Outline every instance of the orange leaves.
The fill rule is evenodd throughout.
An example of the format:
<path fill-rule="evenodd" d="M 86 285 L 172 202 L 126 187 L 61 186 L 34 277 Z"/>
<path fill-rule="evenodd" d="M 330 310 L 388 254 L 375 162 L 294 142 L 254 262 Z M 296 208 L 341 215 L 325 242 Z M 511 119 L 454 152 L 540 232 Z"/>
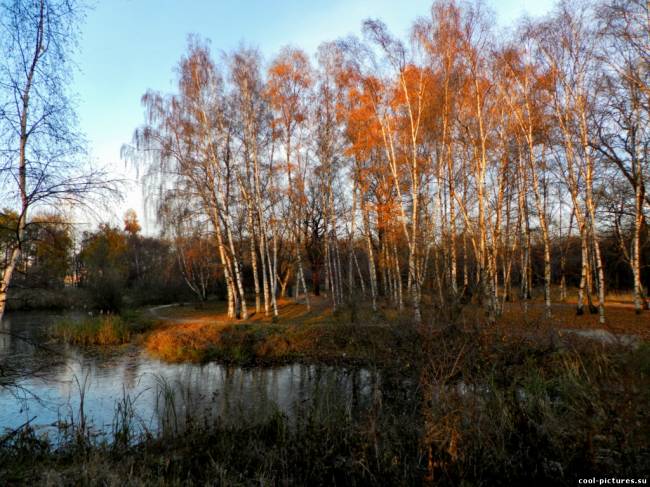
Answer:
<path fill-rule="evenodd" d="M 268 78 L 266 86 L 266 96 L 275 114 L 274 119 L 277 127 L 281 127 L 284 132 L 285 137 L 291 138 L 291 133 L 295 126 L 301 124 L 306 120 L 308 107 L 307 100 L 308 91 L 313 84 L 312 70 L 306 54 L 300 50 L 285 47 L 275 59 L 268 71 Z"/>
<path fill-rule="evenodd" d="M 390 199 L 381 199 L 374 205 L 374 209 L 377 215 L 377 224 L 378 230 L 393 234 L 395 237 L 401 230 L 398 219 L 400 218 L 398 202 L 393 198 Z"/>
<path fill-rule="evenodd" d="M 374 151 L 381 147 L 382 141 L 381 127 L 377 114 L 377 98 L 382 86 L 378 79 L 371 77 L 364 78 L 357 72 L 354 76 L 348 74 L 348 81 L 354 80 L 358 83 L 347 86 L 344 93 L 344 102 L 338 105 L 338 119 L 345 123 L 345 132 L 350 144 L 346 150 L 347 154 L 361 160 L 368 159 Z"/>
<path fill-rule="evenodd" d="M 200 98 L 205 95 L 206 90 L 213 89 L 220 84 L 221 81 L 218 75 L 208 47 L 205 43 L 201 43 L 198 39 L 191 38 L 189 42 L 189 53 L 181 59 L 180 66 L 180 76 L 179 85 L 181 96 L 191 100 L 195 100 Z"/>
<path fill-rule="evenodd" d="M 129 209 L 125 212 L 124 219 L 124 231 L 132 235 L 136 235 L 142 229 L 138 221 L 137 214 L 134 209 Z"/>
<path fill-rule="evenodd" d="M 279 87 L 285 84 L 307 88 L 313 83 L 311 68 L 308 58 L 305 52 L 298 49 L 284 48 L 269 69 L 269 80 L 274 80 L 279 83 L 274 86 Z M 270 83 L 271 87 L 275 83 Z"/>

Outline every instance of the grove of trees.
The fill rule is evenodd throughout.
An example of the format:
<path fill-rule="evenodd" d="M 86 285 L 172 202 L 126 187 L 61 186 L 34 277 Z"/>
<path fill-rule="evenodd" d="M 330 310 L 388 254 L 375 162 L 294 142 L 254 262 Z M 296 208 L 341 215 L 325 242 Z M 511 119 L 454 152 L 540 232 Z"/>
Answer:
<path fill-rule="evenodd" d="M 102 223 L 96 229 L 79 232 L 72 220 L 59 214 L 34 213 L 27 222 L 20 257 L 16 264 L 8 301 L 9 309 L 27 309 L 42 307 L 64 308 L 69 307 L 88 308 L 118 313 L 123 307 L 188 299 L 205 300 L 209 294 L 220 296 L 222 292 L 218 282 L 219 273 L 217 267 L 201 260 L 208 243 L 203 239 L 186 239 L 174 241 L 164 238 L 143 236 L 135 211 L 129 209 L 124 217 L 123 227 Z M 5 209 L 0 214 L 0 265 L 6 267 L 9 261 L 18 223 L 18 214 Z"/>
<path fill-rule="evenodd" d="M 197 282 L 201 271 L 217 265 L 226 286 L 229 315 L 245 318 L 251 311 L 277 314 L 277 296 L 290 288 L 307 303 L 324 288 L 333 308 L 365 297 L 376 308 L 380 299 L 399 309 L 409 306 L 415 321 L 421 321 L 423 305 L 447 310 L 452 304 L 473 299 L 485 308 L 490 321 L 496 319 L 508 299 L 530 299 L 535 286 L 543 287 L 546 314 L 551 315 L 553 300 L 565 300 L 570 284 L 578 285 L 577 313 L 597 309 L 604 323 L 607 289 L 614 274 L 618 287 L 631 286 L 637 313 L 647 307 L 645 259 L 649 136 L 650 21 L 646 0 L 560 1 L 548 17 L 520 21 L 512 31 L 499 30 L 482 4 L 437 0 L 428 15 L 415 22 L 407 40 L 394 37 L 380 20 L 365 21 L 362 39 L 353 37 L 321 45 L 314 62 L 299 48 L 285 47 L 267 64 L 256 50 L 244 47 L 214 59 L 207 43 L 193 36 L 179 65 L 176 93 L 147 92 L 143 98 L 147 118 L 123 153 L 146 169 L 145 181 L 163 228 L 180 243 L 202 238 L 212 250 L 183 264 Z"/>
<path fill-rule="evenodd" d="M 365 300 L 374 309 L 385 305 L 407 310 L 420 323 L 424 308 L 450 313 L 469 300 L 484 308 L 489 322 L 498 318 L 506 302 L 543 296 L 546 315 L 552 315 L 554 302 L 565 301 L 571 288 L 577 288 L 577 313 L 596 312 L 604 323 L 608 288 L 631 289 L 638 314 L 648 307 L 648 172 L 650 93 L 650 14 L 646 0 L 560 1 L 546 18 L 524 19 L 508 30 L 500 29 L 483 4 L 438 0 L 414 23 L 406 39 L 396 38 L 379 19 L 364 21 L 362 38 L 352 37 L 322 44 L 313 60 L 297 47 L 285 47 L 267 63 L 256 49 L 245 47 L 214 57 L 207 42 L 192 36 L 178 67 L 178 83 L 174 93 L 150 91 L 143 96 L 146 119 L 122 154 L 143 169 L 148 201 L 153 201 L 162 236 L 142 237 L 135 213 L 126 214 L 123 230 L 107 224 L 78 238 L 61 211 L 115 191 L 114 181 L 83 163 L 85 153 L 65 87 L 70 75 L 67 60 L 75 41 L 80 7 L 71 0 L 1 0 L 0 5 L 0 208 L 0 317 L 15 273 L 22 285 L 56 287 L 68 283 L 95 289 L 98 307 L 119 308 L 125 289 L 146 289 L 150 279 L 169 291 L 180 283 L 199 300 L 224 293 L 230 317 L 246 318 L 252 312 L 278 316 L 278 298 L 292 294 L 310 307 L 315 297 L 325 294 L 333 309 Z"/>
<path fill-rule="evenodd" d="M 188 250 L 175 252 L 171 242 L 166 239 L 144 236 L 140 234 L 140 226 L 134 211 L 130 209 L 125 215 L 123 228 L 102 223 L 97 230 L 83 232 L 80 239 L 79 248 L 70 255 L 75 267 L 69 271 L 74 277 L 74 285 L 88 291 L 90 299 L 88 305 L 97 309 L 112 312 L 118 312 L 126 305 L 136 306 L 147 303 L 167 302 L 182 299 L 192 299 L 191 293 L 186 284 L 195 282 L 183 264 L 192 258 L 187 256 Z M 194 295 L 194 299 L 205 299 L 208 292 L 214 293 L 218 291 L 215 285 L 216 273 L 205 271 L 204 295 Z"/>

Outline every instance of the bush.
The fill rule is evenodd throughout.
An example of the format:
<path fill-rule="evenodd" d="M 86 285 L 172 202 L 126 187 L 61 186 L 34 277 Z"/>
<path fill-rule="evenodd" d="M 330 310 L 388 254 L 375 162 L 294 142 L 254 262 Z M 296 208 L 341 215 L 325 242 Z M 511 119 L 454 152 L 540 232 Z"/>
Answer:
<path fill-rule="evenodd" d="M 117 313 L 119 313 L 123 306 L 123 282 L 118 278 L 114 278 L 109 275 L 95 281 L 88 287 L 90 292 L 93 305 L 95 309 Z"/>

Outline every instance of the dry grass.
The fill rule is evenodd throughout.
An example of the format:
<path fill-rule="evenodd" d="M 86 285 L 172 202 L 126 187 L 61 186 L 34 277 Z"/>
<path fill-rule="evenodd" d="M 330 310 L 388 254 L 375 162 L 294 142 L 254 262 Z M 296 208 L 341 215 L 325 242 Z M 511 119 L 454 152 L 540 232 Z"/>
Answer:
<path fill-rule="evenodd" d="M 56 449 L 29 430 L 0 446 L 0 485 L 389 485 L 578 485 L 578 479 L 596 477 L 643 478 L 650 466 L 648 406 L 650 399 L 650 347 L 647 343 L 634 350 L 585 342 L 570 347 L 554 347 L 527 336 L 501 335 L 486 327 L 470 331 L 449 327 L 424 327 L 403 346 L 403 350 L 422 351 L 412 369 L 402 363 L 383 368 L 372 400 L 353 414 L 342 396 L 329 397 L 323 387 L 315 391 L 316 407 L 296 407 L 297 415 L 290 418 L 277 414 L 258 422 L 246 417 L 234 424 L 203 421 L 198 410 L 187 409 L 194 416 L 187 429 L 143 436 L 135 443 L 123 441 L 110 444 L 70 443 Z M 283 330 L 282 340 L 295 331 L 288 325 L 262 325 L 251 323 L 231 328 L 234 335 L 250 337 L 262 330 Z M 359 340 L 365 335 L 335 324 L 321 328 L 332 332 L 322 346 L 340 346 L 339 340 Z M 365 327 L 356 327 L 377 334 L 404 327 Z M 225 341 L 232 339 L 224 329 L 220 338 Z"/>
<path fill-rule="evenodd" d="M 425 400 L 425 443 L 429 444 L 427 482 L 438 485 L 576 485 L 578 478 L 605 476 L 614 470 L 629 478 L 640 474 L 649 466 L 647 406 L 649 398 L 650 349 L 646 343 L 635 350 L 589 342 L 579 342 L 560 347 L 540 341 L 537 336 L 507 335 L 485 329 L 465 332 L 451 327 L 447 330 L 423 335 L 423 345 L 430 353 L 425 354 L 421 383 Z"/>
<path fill-rule="evenodd" d="M 254 314 L 246 321 L 228 320 L 224 304 L 212 305 L 208 308 L 196 310 L 180 307 L 165 312 L 167 323 L 149 335 L 146 341 L 147 350 L 154 355 L 168 361 L 199 361 L 216 360 L 235 363 L 277 363 L 298 360 L 356 363 L 377 359 L 392 361 L 403 353 L 398 351 L 406 337 L 417 333 L 413 327 L 392 327 L 386 326 L 393 319 L 364 308 L 356 309 L 352 318 L 350 309 L 333 313 L 324 299 L 314 299 L 310 310 L 303 304 L 284 300 L 279 303 L 279 317 L 275 320 L 262 314 Z"/>
<path fill-rule="evenodd" d="M 246 320 L 228 320 L 224 303 L 211 303 L 200 309 L 184 306 L 164 309 L 164 316 L 167 320 L 163 326 L 148 336 L 146 343 L 147 348 L 153 355 L 169 361 L 197 361 L 216 360 L 238 363 L 268 362 L 272 363 L 308 359 L 331 361 L 366 361 L 381 356 L 388 360 L 394 360 L 396 355 L 403 353 L 405 358 L 411 354 L 413 347 L 401 349 L 395 334 L 401 329 L 407 330 L 406 335 L 413 332 L 411 310 L 407 308 L 400 312 L 390 307 L 383 307 L 375 314 L 367 304 L 356 304 L 354 309 L 346 308 L 333 313 L 324 298 L 312 298 L 311 311 L 302 303 L 282 299 L 279 304 L 279 316 L 275 321 L 262 313 L 254 313 Z M 536 336 L 542 339 L 565 329 L 604 329 L 614 334 L 635 335 L 644 340 L 650 340 L 650 328 L 647 324 L 648 312 L 637 315 L 629 305 L 611 304 L 606 308 L 607 323 L 603 326 L 598 323 L 598 315 L 586 314 L 577 317 L 574 304 L 554 303 L 552 319 L 545 319 L 543 305 L 535 301 L 527 303 L 507 303 L 495 327 L 490 328 L 491 332 L 497 331 L 505 336 Z M 485 311 L 473 304 L 462 308 L 458 323 L 463 328 L 483 327 L 485 320 Z M 446 325 L 434 308 L 425 310 L 425 322 Z"/>
<path fill-rule="evenodd" d="M 344 363 L 363 363 L 371 361 L 392 361 L 404 355 L 408 343 L 412 344 L 414 340 L 406 337 L 415 334 L 415 328 L 384 327 L 329 323 L 305 324 L 270 324 L 248 323 L 236 324 L 178 323 L 154 331 L 146 340 L 147 350 L 155 356 L 168 361 L 195 361 L 202 362 L 212 360 L 238 364 L 264 363 L 269 364 L 296 361 L 310 361 Z"/>
<path fill-rule="evenodd" d="M 381 375 L 377 392 L 362 414 L 351 414 L 346 405 L 336 410 L 328 396 L 322 397 L 323 411 L 307 411 L 290 420 L 279 415 L 259 424 L 209 425 L 197 416 L 187 431 L 157 437 L 145 436 L 137 444 L 85 445 L 53 450 L 30 434 L 0 448 L 0 479 L 9 479 L 8 484 L 59 485 L 359 485 L 576 485 L 579 478 L 606 477 L 615 471 L 620 477 L 641 478 L 650 466 L 648 406 L 650 399 L 650 344 L 644 343 L 634 349 L 588 341 L 560 344 L 543 338 L 558 327 L 594 327 L 597 316 L 575 317 L 573 307 L 560 305 L 551 321 L 543 320 L 543 307 L 510 304 L 495 327 L 482 326 L 482 310 L 466 306 L 459 326 L 450 326 L 428 308 L 430 325 L 416 329 L 409 325 L 410 310 L 373 313 L 364 307 L 332 313 L 284 302 L 279 323 L 258 317 L 243 323 L 212 320 L 224 310 L 217 305 L 210 310 L 174 310 L 176 322 L 168 321 L 148 336 L 147 345 L 152 352 L 172 360 L 220 360 L 225 362 L 252 363 L 310 360 L 375 364 Z M 631 332 L 626 306 L 609 310 L 612 321 L 618 316 L 620 331 Z"/>
<path fill-rule="evenodd" d="M 125 344 L 129 341 L 131 334 L 127 324 L 118 316 L 112 315 L 108 315 L 95 318 L 87 319 L 80 322 L 70 321 L 62 321 L 56 324 L 53 329 L 52 335 L 68 343 L 85 346 L 94 345 L 104 346 Z"/>
<path fill-rule="evenodd" d="M 569 329 L 603 329 L 617 335 L 635 335 L 644 340 L 650 340 L 650 327 L 649 322 L 650 312 L 646 311 L 640 314 L 636 314 L 633 308 L 629 306 L 610 304 L 606 306 L 606 324 L 600 325 L 598 314 L 591 314 L 586 310 L 585 314 L 578 316 L 574 305 L 568 304 L 553 304 L 551 319 L 544 317 L 545 311 L 544 306 L 536 303 L 531 303 L 527 307 L 522 303 L 506 304 L 501 317 L 496 322 L 496 327 L 505 333 L 551 332 Z M 485 314 L 482 309 L 467 306 L 463 311 L 461 321 L 466 325 L 475 325 L 484 321 Z"/>
<path fill-rule="evenodd" d="M 67 343 L 84 346 L 108 346 L 121 345 L 127 343 L 136 335 L 142 334 L 153 326 L 152 321 L 143 319 L 139 316 L 122 316 L 109 314 L 84 319 L 80 321 L 65 319 L 55 324 L 51 332 L 52 336 Z"/>
<path fill-rule="evenodd" d="M 181 323 L 167 326 L 155 331 L 147 338 L 146 343 L 147 349 L 155 355 L 169 361 L 180 361 L 193 358 L 198 360 L 198 357 L 191 357 L 192 353 L 201 354 L 212 344 L 218 342 L 220 333 L 224 326 L 217 325 L 206 323 Z"/>

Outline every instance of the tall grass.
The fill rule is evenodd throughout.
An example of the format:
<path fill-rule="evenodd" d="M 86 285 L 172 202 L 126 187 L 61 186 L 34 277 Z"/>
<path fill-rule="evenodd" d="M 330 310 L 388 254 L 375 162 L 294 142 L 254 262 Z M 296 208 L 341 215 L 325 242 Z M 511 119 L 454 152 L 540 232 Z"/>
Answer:
<path fill-rule="evenodd" d="M 129 342 L 134 335 L 142 333 L 150 328 L 153 324 L 148 320 L 143 319 L 136 315 L 119 315 L 107 314 L 94 317 L 88 317 L 81 320 L 64 319 L 56 323 L 51 330 L 52 336 L 65 342 L 76 345 L 87 346 L 95 345 L 102 346 L 121 345 Z"/>
<path fill-rule="evenodd" d="M 423 468 L 418 437 L 422 425 L 412 412 L 404 415 L 400 403 L 393 402 L 393 393 L 399 394 L 399 388 L 386 386 L 394 381 L 388 378 L 382 384 L 383 392 L 376 392 L 372 405 L 355 412 L 341 396 L 329 394 L 324 387 L 309 404 L 297 402 L 290 417 L 271 407 L 264 416 L 252 416 L 242 410 L 239 418 L 217 418 L 207 422 L 184 394 L 163 380 L 158 383 L 156 413 L 161 426 L 154 435 L 145 430 L 137 437 L 137 421 L 131 398 L 124 397 L 118 402 L 110 442 L 96 441 L 89 435 L 66 436 L 71 441 L 56 446 L 38 437 L 33 430 L 26 430 L 23 435 L 0 448 L 0 483 L 35 485 L 114 485 L 412 485 L 418 481 Z M 86 445 L 79 444 L 79 438 L 85 438 Z"/>
<path fill-rule="evenodd" d="M 634 350 L 584 342 L 557 344 L 495 336 L 453 333 L 428 343 L 437 349 L 437 355 L 432 355 L 422 369 L 422 382 L 426 405 L 421 412 L 425 420 L 424 443 L 429 459 L 426 479 L 437 484 L 454 485 L 463 482 L 473 485 L 521 485 L 525 484 L 574 485 L 584 476 L 642 477 L 650 468 L 650 348 L 646 345 Z"/>
<path fill-rule="evenodd" d="M 239 421 L 205 420 L 191 402 L 162 380 L 157 396 L 161 429 L 136 436 L 132 401 L 124 397 L 118 407 L 113 431 L 117 431 L 111 443 L 89 445 L 82 453 L 70 447 L 53 448 L 28 430 L 0 446 L 0 482 L 19 484 L 188 485 L 575 485 L 579 478 L 604 477 L 643 478 L 650 469 L 650 347 L 646 344 L 634 350 L 588 342 L 562 343 L 542 339 L 512 338 L 489 332 L 448 330 L 422 330 L 418 345 L 424 353 L 412 357 L 413 366 L 407 370 L 394 364 L 384 367 L 369 400 L 361 410 L 354 410 L 344 401 L 336 401 L 321 388 L 312 402 L 297 404 L 291 417 L 276 412 L 257 419 L 243 414 Z"/>

